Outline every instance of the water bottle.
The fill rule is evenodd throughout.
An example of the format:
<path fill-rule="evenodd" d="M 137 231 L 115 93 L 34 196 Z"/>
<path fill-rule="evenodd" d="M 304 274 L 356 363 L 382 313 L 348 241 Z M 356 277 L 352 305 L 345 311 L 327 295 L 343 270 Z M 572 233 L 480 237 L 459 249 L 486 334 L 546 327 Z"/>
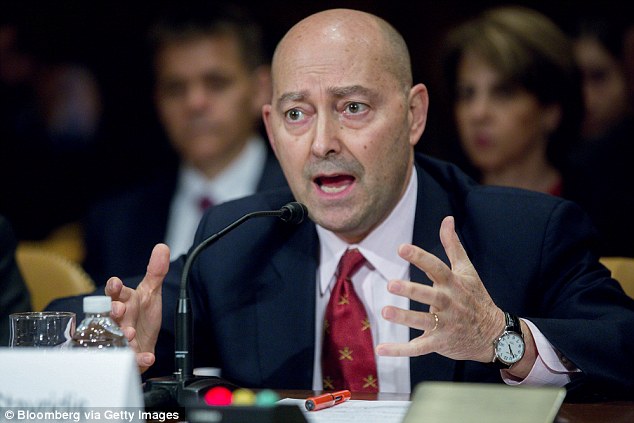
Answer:
<path fill-rule="evenodd" d="M 88 296 L 83 298 L 83 309 L 85 314 L 85 318 L 77 327 L 73 336 L 72 343 L 74 348 L 95 348 L 102 349 L 127 347 L 128 343 L 121 329 L 110 316 L 112 305 L 110 296 Z"/>

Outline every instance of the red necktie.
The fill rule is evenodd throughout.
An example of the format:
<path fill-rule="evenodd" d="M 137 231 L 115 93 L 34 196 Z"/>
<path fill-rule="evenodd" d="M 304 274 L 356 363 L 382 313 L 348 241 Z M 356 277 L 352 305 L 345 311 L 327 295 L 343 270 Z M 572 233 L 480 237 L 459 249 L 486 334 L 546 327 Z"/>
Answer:
<path fill-rule="evenodd" d="M 348 389 L 355 392 L 378 392 L 378 384 L 376 363 L 370 326 L 367 314 L 363 304 L 355 292 L 351 278 L 366 260 L 356 248 L 345 252 L 339 263 L 336 282 L 326 309 L 324 321 L 324 333 L 322 353 L 322 364 L 323 384 L 324 390 L 333 390 Z"/>
<path fill-rule="evenodd" d="M 207 209 L 213 205 L 213 201 L 208 197 L 204 196 L 199 199 L 199 204 L 198 202 L 199 207 L 202 212 L 206 211 Z"/>

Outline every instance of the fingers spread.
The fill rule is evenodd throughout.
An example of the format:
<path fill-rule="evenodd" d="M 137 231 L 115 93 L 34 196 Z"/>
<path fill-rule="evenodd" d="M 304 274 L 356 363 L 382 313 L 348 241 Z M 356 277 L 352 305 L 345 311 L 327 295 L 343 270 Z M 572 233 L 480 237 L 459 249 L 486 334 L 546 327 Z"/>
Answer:
<path fill-rule="evenodd" d="M 153 250 L 147 267 L 147 271 L 143 281 L 152 289 L 155 289 L 160 287 L 165 276 L 169 269 L 170 254 L 168 245 L 163 244 L 157 244 Z"/>
<path fill-rule="evenodd" d="M 376 352 L 379 355 L 384 356 L 405 357 L 403 356 L 412 357 L 427 354 L 433 351 L 429 338 L 418 337 L 404 344 L 398 343 L 385 343 L 377 345 Z"/>
<path fill-rule="evenodd" d="M 402 244 L 399 248 L 398 252 L 401 258 L 411 263 L 426 273 L 431 280 L 436 283 L 441 283 L 448 280 L 451 276 L 451 269 L 437 257 L 418 247 L 410 244 Z"/>
<path fill-rule="evenodd" d="M 113 300 L 112 305 L 111 315 L 116 321 L 125 315 L 126 308 L 126 304 L 122 302 L 118 301 L 114 301 Z"/>
<path fill-rule="evenodd" d="M 450 261 L 453 271 L 459 271 L 466 265 L 470 264 L 470 261 L 466 252 L 455 230 L 455 220 L 453 216 L 448 216 L 441 222 L 440 235 L 441 242 Z"/>
<path fill-rule="evenodd" d="M 390 293 L 416 301 L 416 302 L 431 305 L 437 305 L 436 296 L 437 291 L 430 286 L 414 282 L 399 280 L 393 280 L 388 282 L 387 288 Z"/>
<path fill-rule="evenodd" d="M 124 334 L 128 340 L 130 346 L 136 353 L 136 357 L 137 365 L 141 374 L 144 372 L 155 363 L 155 355 L 150 352 L 140 352 L 140 348 L 137 341 L 136 336 L 136 330 L 132 327 L 129 326 L 125 327 L 121 327 Z"/>
<path fill-rule="evenodd" d="M 129 327 L 123 327 L 122 330 L 128 342 L 132 342 L 134 339 L 136 335 L 136 331 L 133 327 L 127 326 Z"/>
<path fill-rule="evenodd" d="M 113 302 L 116 301 L 124 303 L 130 300 L 135 291 L 134 289 L 125 286 L 120 279 L 115 277 L 116 278 L 111 278 L 108 282 L 105 290 L 106 294 L 112 298 Z M 109 289 L 108 287 L 110 284 L 113 288 Z"/>
<path fill-rule="evenodd" d="M 149 367 L 153 365 L 155 361 L 155 356 L 151 353 L 146 352 L 144 353 L 137 353 L 136 356 L 137 366 L 139 367 L 139 371 L 142 373 L 146 371 Z"/>
<path fill-rule="evenodd" d="M 105 294 L 109 296 L 114 300 L 120 300 L 121 291 L 123 290 L 124 286 L 122 282 L 119 278 L 115 277 L 111 277 L 106 284 L 105 290 Z"/>
<path fill-rule="evenodd" d="M 391 322 L 407 326 L 411 328 L 427 331 L 431 331 L 437 327 L 436 315 L 433 313 L 428 313 L 406 310 L 391 306 L 387 306 L 382 309 L 382 317 Z"/>

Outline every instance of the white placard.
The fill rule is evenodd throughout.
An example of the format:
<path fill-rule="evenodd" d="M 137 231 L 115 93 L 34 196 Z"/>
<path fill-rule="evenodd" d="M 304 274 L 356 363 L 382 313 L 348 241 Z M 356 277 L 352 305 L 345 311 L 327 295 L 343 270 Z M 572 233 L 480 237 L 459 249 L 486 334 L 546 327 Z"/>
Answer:
<path fill-rule="evenodd" d="M 137 422 L 144 421 L 141 382 L 133 351 L 127 349 L 90 351 L 82 350 L 46 348 L 0 348 L 0 422 L 62 421 L 75 422 L 82 421 Z"/>

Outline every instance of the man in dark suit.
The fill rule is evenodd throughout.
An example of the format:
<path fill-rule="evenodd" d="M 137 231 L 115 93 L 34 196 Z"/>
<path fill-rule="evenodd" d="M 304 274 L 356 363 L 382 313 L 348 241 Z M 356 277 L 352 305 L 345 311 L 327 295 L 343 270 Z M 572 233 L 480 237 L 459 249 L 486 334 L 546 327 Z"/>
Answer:
<path fill-rule="evenodd" d="M 328 389 L 327 363 L 322 361 L 322 341 L 332 328 L 323 319 L 340 279 L 335 271 L 340 257 L 355 248 L 365 257 L 358 272 L 348 278 L 366 310 L 375 355 L 354 358 L 375 362 L 380 392 L 409 392 L 422 380 L 480 381 L 513 384 L 565 386 L 581 398 L 632 394 L 634 339 L 628 334 L 634 322 L 634 302 L 626 296 L 589 248 L 594 236 L 589 220 L 575 204 L 543 194 L 505 188 L 478 186 L 451 165 L 413 154 L 424 128 L 429 104 L 425 85 L 412 83 L 407 47 L 398 33 L 386 21 L 362 12 L 338 9 L 317 13 L 296 24 L 279 43 L 273 59 L 273 101 L 262 109 L 269 138 L 292 190 L 281 189 L 224 204 L 206 215 L 198 228 L 195 244 L 250 211 L 278 208 L 294 198 L 307 206 L 311 221 L 294 226 L 270 218 L 249 221 L 203 252 L 193 266 L 190 282 L 195 319 L 195 363 L 222 367 L 222 376 L 240 385 L 250 387 Z M 141 371 L 152 365 L 165 339 L 157 322 L 163 318 L 163 333 L 172 331 L 175 299 L 182 260 L 170 264 L 167 246 L 155 246 L 145 276 L 135 290 L 124 286 L 120 278 L 109 279 L 105 292 L 113 298 L 113 311 L 136 351 Z"/>
<path fill-rule="evenodd" d="M 15 259 L 16 241 L 15 236 L 8 220 L 0 215 L 0 346 L 7 346 L 9 341 L 10 331 L 9 315 L 13 313 L 31 311 L 31 306 L 29 293 L 20 272 Z"/>
<path fill-rule="evenodd" d="M 85 220 L 86 257 L 84 267 L 98 284 L 105 284 L 106 279 L 115 274 L 124 276 L 140 274 L 145 270 L 147 253 L 157 242 L 167 242 L 174 257 L 186 252 L 192 241 L 196 227 L 205 207 L 274 187 L 286 185 L 280 166 L 261 135 L 260 109 L 270 99 L 270 74 L 259 26 L 241 10 L 205 5 L 185 10 L 179 5 L 154 24 L 149 35 L 152 46 L 155 83 L 154 99 L 161 123 L 178 158 L 177 165 L 138 185 L 99 201 L 92 207 Z"/>

